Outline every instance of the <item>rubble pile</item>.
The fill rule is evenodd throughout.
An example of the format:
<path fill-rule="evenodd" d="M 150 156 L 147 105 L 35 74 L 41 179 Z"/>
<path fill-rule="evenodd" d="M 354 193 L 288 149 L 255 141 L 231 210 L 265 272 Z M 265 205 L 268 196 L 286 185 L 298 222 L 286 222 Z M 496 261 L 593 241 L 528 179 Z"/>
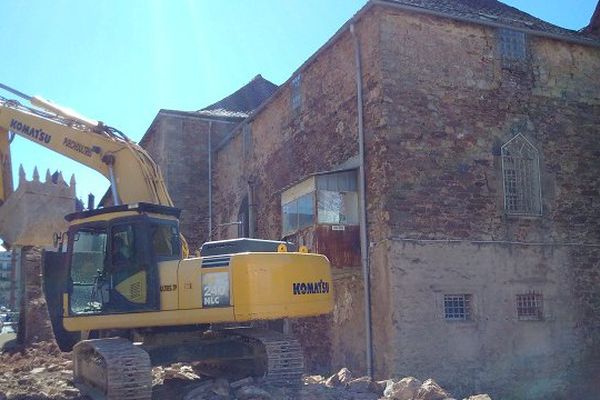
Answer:
<path fill-rule="evenodd" d="M 44 399 L 67 400 L 82 398 L 79 391 L 72 385 L 72 361 L 69 353 L 62 353 L 53 342 L 38 342 L 27 348 L 15 349 L 10 352 L 0 353 L 0 400 L 9 399 L 24 399 L 33 400 Z"/>
<path fill-rule="evenodd" d="M 452 396 L 431 379 L 422 382 L 412 377 L 375 381 L 367 377 L 355 377 L 346 367 L 328 378 L 318 375 L 308 375 L 295 385 L 276 387 L 269 385 L 259 378 L 248 377 L 241 379 L 208 378 L 191 365 L 177 363 L 169 366 L 153 368 L 153 400 L 356 400 L 453 400 Z M 73 384 L 72 365 L 69 353 L 63 353 L 51 342 L 41 342 L 20 351 L 0 353 L 0 400 L 14 399 L 41 400 L 87 400 Z M 488 395 L 470 396 L 467 400 L 491 400 Z"/>

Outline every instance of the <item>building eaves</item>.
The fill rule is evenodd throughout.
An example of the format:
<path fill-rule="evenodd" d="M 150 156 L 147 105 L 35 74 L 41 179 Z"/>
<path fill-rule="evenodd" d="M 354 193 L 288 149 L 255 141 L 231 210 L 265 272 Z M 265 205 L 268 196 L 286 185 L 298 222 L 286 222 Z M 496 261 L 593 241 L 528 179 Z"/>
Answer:
<path fill-rule="evenodd" d="M 598 38 L 583 31 L 574 31 L 554 25 L 508 5 L 496 0 L 371 0 L 378 4 L 387 4 L 403 10 L 424 13 L 483 25 L 500 26 L 525 31 L 530 34 L 549 37 L 562 40 L 595 46 L 600 46 Z"/>
<path fill-rule="evenodd" d="M 237 124 L 244 120 L 248 115 L 238 115 L 231 113 L 222 113 L 214 112 L 216 113 L 207 112 L 205 113 L 197 111 L 185 111 L 164 109 L 160 109 L 150 125 L 138 143 L 143 147 L 151 134 L 156 123 L 163 117 L 167 117 L 172 116 L 182 118 L 188 118 L 196 120 L 216 121 Z"/>

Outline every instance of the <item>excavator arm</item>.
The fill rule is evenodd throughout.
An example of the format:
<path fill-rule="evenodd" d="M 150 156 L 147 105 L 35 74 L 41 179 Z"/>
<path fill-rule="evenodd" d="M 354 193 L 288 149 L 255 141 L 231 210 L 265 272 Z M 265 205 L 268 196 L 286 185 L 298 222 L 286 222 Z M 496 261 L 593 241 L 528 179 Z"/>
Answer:
<path fill-rule="evenodd" d="M 30 101 L 38 108 L 26 107 L 15 101 L 0 97 L 0 129 L 5 131 L 0 140 L 0 153 L 8 142 L 6 131 L 20 136 L 74 160 L 97 171 L 110 180 L 115 204 L 145 202 L 169 206 L 173 205 L 163 180 L 160 170 L 145 150 L 114 129 L 97 122 L 78 116 L 70 110 L 64 109 L 38 97 L 32 97 Z"/>
<path fill-rule="evenodd" d="M 17 101 L 0 97 L 0 205 L 11 191 L 9 151 L 10 135 L 17 135 L 74 160 L 99 172 L 110 181 L 114 205 L 144 202 L 172 207 L 173 203 L 168 192 L 160 170 L 147 152 L 121 132 L 98 121 L 88 119 L 69 109 L 64 108 L 39 97 L 29 97 L 0 83 L 0 87 L 26 98 L 34 107 L 25 106 Z M 188 254 L 187 244 L 182 240 L 184 256 Z"/>

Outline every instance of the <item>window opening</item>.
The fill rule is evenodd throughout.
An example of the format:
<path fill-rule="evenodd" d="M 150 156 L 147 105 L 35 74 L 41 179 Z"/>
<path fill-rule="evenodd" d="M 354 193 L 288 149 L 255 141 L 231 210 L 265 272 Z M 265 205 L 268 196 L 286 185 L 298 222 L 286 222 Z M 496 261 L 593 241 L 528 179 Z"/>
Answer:
<path fill-rule="evenodd" d="M 112 262 L 113 265 L 126 264 L 135 264 L 135 246 L 133 225 L 126 224 L 128 225 L 121 225 L 117 226 L 112 229 L 112 248 L 111 246 Z"/>
<path fill-rule="evenodd" d="M 311 225 L 314 223 L 314 218 L 315 214 L 314 209 L 314 191 L 303 195 L 298 198 L 287 203 L 282 206 L 283 216 L 283 233 L 288 234 Z"/>
<path fill-rule="evenodd" d="M 502 61 L 502 66 L 508 68 L 525 61 L 527 53 L 526 48 L 526 36 L 524 32 L 506 28 L 498 28 L 498 40 L 500 53 Z"/>
<path fill-rule="evenodd" d="M 519 294 L 516 296 L 517 310 L 517 315 L 520 320 L 541 320 L 543 317 L 543 297 L 542 293 L 532 291 L 525 294 Z"/>
<path fill-rule="evenodd" d="M 251 153 L 252 149 L 252 129 L 250 124 L 248 123 L 243 126 L 242 131 L 242 145 L 243 149 L 242 152 L 244 156 L 244 157 L 248 157 Z"/>
<path fill-rule="evenodd" d="M 156 224 L 151 224 L 151 235 L 152 245 L 155 256 L 164 259 L 179 258 L 179 236 L 177 227 L 173 224 L 160 223 Z"/>
<path fill-rule="evenodd" d="M 464 321 L 471 320 L 472 316 L 472 295 L 468 294 L 451 295 L 447 294 L 448 295 L 444 295 L 444 316 L 446 320 L 459 321 Z"/>
<path fill-rule="evenodd" d="M 323 224 L 333 224 L 358 225 L 358 204 L 357 181 L 356 171 L 347 171 L 339 173 L 322 175 L 317 177 L 316 185 L 317 187 L 317 207 L 318 223 Z"/>
<path fill-rule="evenodd" d="M 504 198 L 504 208 L 507 214 L 514 215 L 537 216 L 541 215 L 541 191 L 539 165 L 539 156 L 536 148 L 521 134 L 519 134 L 502 146 L 501 152 L 502 160 Z"/>
<path fill-rule="evenodd" d="M 298 112 L 300 108 L 302 103 L 301 92 L 301 75 L 299 72 L 291 81 L 291 107 L 293 112 Z"/>

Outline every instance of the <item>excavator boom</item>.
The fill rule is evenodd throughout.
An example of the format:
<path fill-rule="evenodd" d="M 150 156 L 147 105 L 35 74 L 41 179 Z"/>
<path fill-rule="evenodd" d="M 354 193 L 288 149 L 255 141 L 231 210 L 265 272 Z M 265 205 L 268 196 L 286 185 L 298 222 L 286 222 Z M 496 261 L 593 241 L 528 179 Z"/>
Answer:
<path fill-rule="evenodd" d="M 17 101 L 0 97 L 0 128 L 29 140 L 74 160 L 97 171 L 110 180 L 115 204 L 145 202 L 168 206 L 173 205 L 163 180 L 160 170 L 146 151 L 113 128 L 108 127 L 99 122 L 80 116 L 75 112 L 53 104 L 38 97 L 31 97 L 31 103 L 44 109 L 23 106 Z M 7 138 L 5 133 L 2 140 L 6 142 Z M 0 152 L 4 143 L 0 141 Z"/>

